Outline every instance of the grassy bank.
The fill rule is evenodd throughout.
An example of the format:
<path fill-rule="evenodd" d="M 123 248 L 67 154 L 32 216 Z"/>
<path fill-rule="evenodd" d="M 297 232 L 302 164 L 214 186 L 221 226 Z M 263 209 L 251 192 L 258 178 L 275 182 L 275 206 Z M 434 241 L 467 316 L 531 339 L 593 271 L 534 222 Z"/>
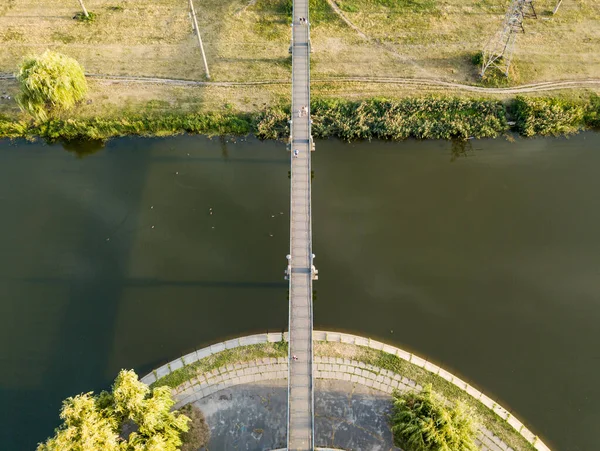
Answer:
<path fill-rule="evenodd" d="M 359 361 L 377 367 L 388 370 L 406 377 L 423 386 L 431 384 L 434 391 L 440 394 L 445 398 L 454 402 L 461 401 L 473 410 L 484 427 L 491 431 L 513 449 L 519 451 L 532 451 L 536 449 L 520 435 L 504 420 L 500 418 L 483 404 L 441 377 L 427 371 L 392 354 L 366 347 L 348 344 L 325 342 L 315 342 L 314 355 L 329 357 L 339 357 Z"/>
<path fill-rule="evenodd" d="M 239 347 L 223 351 L 217 353 L 174 371 L 160 379 L 151 385 L 152 389 L 159 386 L 166 386 L 174 388 L 187 381 L 197 376 L 218 368 L 239 363 L 247 362 L 265 358 L 270 358 L 287 357 L 288 353 L 288 343 L 284 341 L 273 343 L 264 343 Z"/>
<path fill-rule="evenodd" d="M 312 105 L 313 133 L 316 138 L 334 137 L 349 141 L 369 139 L 400 140 L 409 138 L 434 139 L 495 138 L 509 131 L 510 118 L 516 121 L 514 129 L 524 136 L 564 135 L 600 126 L 600 97 L 593 95 L 587 99 L 570 101 L 554 98 L 537 98 L 519 97 L 509 102 L 485 99 L 464 99 L 448 97 L 428 97 L 393 100 L 387 99 L 373 99 L 358 101 L 323 99 L 314 101 Z M 258 113 L 238 112 L 200 113 L 166 113 L 162 112 L 128 113 L 115 117 L 96 117 L 73 119 L 55 119 L 42 123 L 36 123 L 13 116 L 0 115 L 0 138 L 20 138 L 33 139 L 38 136 L 48 141 L 65 140 L 104 140 L 114 137 L 130 135 L 151 136 L 169 136 L 183 133 L 213 135 L 240 135 L 253 134 L 262 139 L 286 139 L 289 134 L 289 107 L 271 107 Z"/>
<path fill-rule="evenodd" d="M 322 342 L 314 342 L 314 356 L 329 357 L 336 357 L 358 361 L 399 374 L 412 380 L 422 386 L 430 383 L 435 391 L 450 401 L 462 401 L 473 410 L 484 427 L 499 437 L 515 451 L 532 451 L 536 449 L 520 435 L 516 433 L 510 425 L 481 403 L 444 379 L 400 358 L 391 354 L 366 347 L 342 343 Z M 276 343 L 266 343 L 240 347 L 220 352 L 181 368 L 160 379 L 152 385 L 153 387 L 165 385 L 174 388 L 200 375 L 224 366 L 253 361 L 258 359 L 274 357 L 287 357 L 287 341 Z"/>

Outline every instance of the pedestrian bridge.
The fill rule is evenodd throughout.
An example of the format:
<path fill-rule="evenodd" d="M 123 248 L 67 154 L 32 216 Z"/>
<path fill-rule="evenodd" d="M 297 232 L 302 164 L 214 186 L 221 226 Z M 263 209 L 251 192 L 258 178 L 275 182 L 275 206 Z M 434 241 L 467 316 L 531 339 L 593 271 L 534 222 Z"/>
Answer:
<path fill-rule="evenodd" d="M 312 284 L 318 275 L 313 263 L 314 256 L 312 252 L 311 187 L 311 152 L 313 148 L 310 114 L 310 29 L 308 0 L 294 0 L 293 5 L 291 50 L 292 58 L 292 99 L 289 144 L 291 167 L 290 210 L 290 249 L 286 277 L 289 281 L 289 313 L 288 422 L 287 426 L 288 450 L 314 450 L 314 416 L 313 349 L 312 333 L 313 329 Z"/>

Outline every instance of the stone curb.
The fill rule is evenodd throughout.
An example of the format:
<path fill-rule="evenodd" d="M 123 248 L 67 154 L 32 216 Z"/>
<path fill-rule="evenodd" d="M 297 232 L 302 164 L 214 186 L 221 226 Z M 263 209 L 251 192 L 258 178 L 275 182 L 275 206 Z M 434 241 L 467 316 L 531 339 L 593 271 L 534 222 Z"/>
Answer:
<path fill-rule="evenodd" d="M 506 409 L 469 384 L 438 366 L 418 356 L 400 349 L 371 339 L 338 332 L 313 331 L 313 341 L 317 341 L 352 344 L 386 352 L 439 376 L 451 383 L 492 410 L 539 451 L 551 451 L 545 444 Z M 216 392 L 235 385 L 275 379 L 287 379 L 288 367 L 286 358 L 264 359 L 232 366 L 218 368 L 184 383 L 172 391 L 177 402 L 175 408 L 211 395 Z M 412 389 L 421 390 L 420 386 L 411 380 L 387 370 L 351 360 L 331 357 L 315 357 L 315 378 L 325 379 L 342 380 L 361 384 L 389 394 L 395 389 L 402 391 Z M 193 352 L 160 367 L 142 378 L 141 381 L 148 385 L 184 366 L 227 349 L 255 344 L 288 340 L 287 333 L 268 333 L 248 336 L 212 345 L 206 348 Z M 497 451 L 511 451 L 507 445 L 485 428 L 481 428 L 478 445 L 484 450 Z"/>

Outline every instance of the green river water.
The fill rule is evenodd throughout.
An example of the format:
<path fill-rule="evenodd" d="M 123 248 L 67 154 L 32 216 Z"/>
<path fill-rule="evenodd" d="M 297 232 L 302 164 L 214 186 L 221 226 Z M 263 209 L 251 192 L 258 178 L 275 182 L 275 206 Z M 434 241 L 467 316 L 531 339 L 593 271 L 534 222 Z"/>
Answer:
<path fill-rule="evenodd" d="M 586 133 L 567 139 L 498 140 L 472 141 L 465 149 L 447 142 L 343 143 L 334 140 L 318 142 L 314 155 L 313 214 L 314 249 L 320 280 L 316 282 L 315 327 L 368 336 L 413 351 L 453 371 L 508 407 L 555 450 L 591 451 L 600 448 L 593 430 L 600 421 L 598 401 L 600 282 L 600 134 Z M 141 374 L 196 347 L 250 333 L 281 330 L 287 327 L 287 286 L 283 277 L 289 245 L 289 156 L 283 143 L 184 136 L 166 139 L 116 139 L 104 149 L 83 157 L 56 145 L 0 141 L 0 402 L 1 407 L 0 450 L 31 450 L 57 426 L 61 399 L 79 392 L 106 389 L 120 368 L 134 368 Z"/>

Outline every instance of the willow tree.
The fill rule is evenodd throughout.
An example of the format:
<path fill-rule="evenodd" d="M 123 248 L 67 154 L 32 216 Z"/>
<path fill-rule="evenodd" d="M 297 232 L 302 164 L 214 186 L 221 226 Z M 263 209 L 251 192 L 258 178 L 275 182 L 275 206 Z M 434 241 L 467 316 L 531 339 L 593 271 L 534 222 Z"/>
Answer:
<path fill-rule="evenodd" d="M 121 371 L 116 379 L 111 392 L 102 392 L 98 397 L 89 392 L 65 400 L 60 416 L 64 423 L 56 431 L 56 435 L 37 447 L 38 451 L 177 451 L 182 444 L 181 434 L 187 431 L 189 418 L 171 409 L 174 404 L 169 387 L 160 387 L 153 390 L 138 380 L 137 375 L 132 371 Z"/>
<path fill-rule="evenodd" d="M 427 385 L 420 393 L 416 392 L 394 393 L 393 413 L 391 421 L 395 444 L 406 451 L 476 451 L 475 439 L 477 434 L 477 424 L 472 415 L 464 405 L 448 406 L 446 401 L 432 392 L 431 385 Z"/>
<path fill-rule="evenodd" d="M 25 58 L 17 75 L 21 90 L 17 100 L 21 109 L 32 115 L 35 119 L 44 120 L 54 113 L 68 110 L 85 97 L 88 89 L 87 84 L 82 66 L 74 59 L 56 52 L 46 50 L 42 55 Z"/>

